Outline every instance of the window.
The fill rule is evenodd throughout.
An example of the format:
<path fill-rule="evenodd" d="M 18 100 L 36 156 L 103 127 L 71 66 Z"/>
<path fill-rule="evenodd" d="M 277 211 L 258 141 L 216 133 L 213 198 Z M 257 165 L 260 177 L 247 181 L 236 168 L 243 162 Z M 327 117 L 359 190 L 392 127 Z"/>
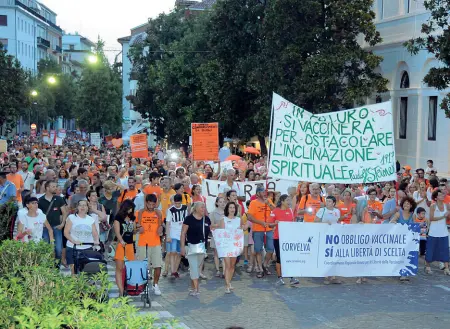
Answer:
<path fill-rule="evenodd" d="M 75 50 L 75 45 L 69 45 L 69 49 L 71 50 Z"/>
<path fill-rule="evenodd" d="M 380 19 L 383 19 L 384 17 L 384 0 L 381 0 L 380 5 Z"/>
<path fill-rule="evenodd" d="M 436 96 L 432 96 L 430 97 L 429 98 L 429 102 L 428 123 L 428 140 L 432 141 L 436 141 L 436 133 L 437 107 L 438 97 Z"/>
<path fill-rule="evenodd" d="M 8 48 L 8 39 L 0 39 L 0 43 L 4 44 L 3 45 L 4 50 L 6 50 L 7 52 Z"/>
<path fill-rule="evenodd" d="M 7 23 L 7 15 L 0 15 L 0 26 L 5 26 L 9 25 Z"/>
<path fill-rule="evenodd" d="M 407 9 L 406 7 L 406 13 L 410 13 L 411 9 L 411 1 L 409 0 L 405 0 L 406 2 Z"/>
<path fill-rule="evenodd" d="M 405 70 L 402 74 L 402 75 L 400 83 L 400 88 L 402 89 L 406 89 L 410 87 L 409 76 L 407 72 Z"/>
<path fill-rule="evenodd" d="M 406 97 L 401 97 L 400 103 L 399 128 L 399 139 L 406 139 L 407 129 L 407 116 L 408 98 Z"/>

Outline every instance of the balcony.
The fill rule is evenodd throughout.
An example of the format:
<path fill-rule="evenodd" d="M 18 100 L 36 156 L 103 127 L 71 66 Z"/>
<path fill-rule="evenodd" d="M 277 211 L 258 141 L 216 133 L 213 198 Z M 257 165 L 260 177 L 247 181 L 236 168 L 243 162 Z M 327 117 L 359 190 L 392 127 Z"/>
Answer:
<path fill-rule="evenodd" d="M 37 37 L 37 46 L 43 48 L 43 49 L 47 49 L 50 48 L 50 41 L 47 40 L 41 37 Z"/>
<path fill-rule="evenodd" d="M 62 48 L 60 46 L 56 45 L 55 44 L 53 51 L 55 53 L 62 53 Z"/>

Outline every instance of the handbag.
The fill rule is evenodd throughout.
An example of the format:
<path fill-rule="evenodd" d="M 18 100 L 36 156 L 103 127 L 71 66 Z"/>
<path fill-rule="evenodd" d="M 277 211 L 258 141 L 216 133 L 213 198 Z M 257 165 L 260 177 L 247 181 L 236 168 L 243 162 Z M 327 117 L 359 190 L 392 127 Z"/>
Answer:
<path fill-rule="evenodd" d="M 188 256 L 191 255 L 206 254 L 206 249 L 205 242 L 199 242 L 201 243 L 193 244 L 189 243 L 188 245 L 187 254 Z M 205 221 L 203 216 L 202 222 L 203 230 L 203 235 L 205 241 Z"/>

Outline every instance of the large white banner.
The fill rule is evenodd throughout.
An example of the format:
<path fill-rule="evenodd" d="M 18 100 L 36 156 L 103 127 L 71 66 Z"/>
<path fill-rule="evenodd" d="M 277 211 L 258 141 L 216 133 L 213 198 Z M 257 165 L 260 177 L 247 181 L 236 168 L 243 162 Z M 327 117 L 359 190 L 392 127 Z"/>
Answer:
<path fill-rule="evenodd" d="M 271 141 L 269 171 L 270 177 L 300 181 L 336 183 L 363 183 L 396 180 L 396 172 L 392 106 L 391 102 L 380 103 L 343 111 L 315 115 L 291 103 L 280 96 L 274 93 L 272 106 L 273 122 Z"/>
<path fill-rule="evenodd" d="M 202 179 L 202 195 L 206 197 L 206 205 L 209 212 L 213 211 L 215 208 L 215 201 L 219 193 L 219 189 L 221 184 L 225 184 L 225 181 L 212 180 Z M 246 201 L 251 199 L 250 198 L 257 193 L 256 192 L 257 185 L 262 185 L 266 188 L 266 181 L 241 182 L 238 182 L 239 191 L 238 195 L 240 194 L 244 196 Z M 297 183 L 287 180 L 283 180 L 269 179 L 267 182 L 267 187 L 268 191 L 274 191 L 279 192 L 282 194 L 287 194 L 288 187 L 297 187 Z"/>
<path fill-rule="evenodd" d="M 279 222 L 281 265 L 283 277 L 314 277 L 337 276 L 349 277 L 368 276 L 409 276 L 418 274 L 419 236 L 420 229 L 418 224 L 407 225 L 397 224 L 355 224 L 345 225 L 337 224 L 331 225 L 319 223 L 299 223 Z"/>

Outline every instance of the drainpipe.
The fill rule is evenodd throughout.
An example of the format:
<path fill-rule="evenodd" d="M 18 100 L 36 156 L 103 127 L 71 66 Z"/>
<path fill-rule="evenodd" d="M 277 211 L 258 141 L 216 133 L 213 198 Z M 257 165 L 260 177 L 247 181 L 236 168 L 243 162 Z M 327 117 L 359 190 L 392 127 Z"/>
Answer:
<path fill-rule="evenodd" d="M 417 124 L 417 134 L 416 155 L 416 159 L 415 168 L 421 168 L 421 161 L 422 151 L 423 137 L 424 139 L 422 132 L 423 130 L 424 120 L 422 120 L 423 116 L 422 117 L 423 111 L 423 99 L 422 90 L 418 88 L 418 95 L 417 93 L 418 100 L 417 119 L 418 117 Z"/>

